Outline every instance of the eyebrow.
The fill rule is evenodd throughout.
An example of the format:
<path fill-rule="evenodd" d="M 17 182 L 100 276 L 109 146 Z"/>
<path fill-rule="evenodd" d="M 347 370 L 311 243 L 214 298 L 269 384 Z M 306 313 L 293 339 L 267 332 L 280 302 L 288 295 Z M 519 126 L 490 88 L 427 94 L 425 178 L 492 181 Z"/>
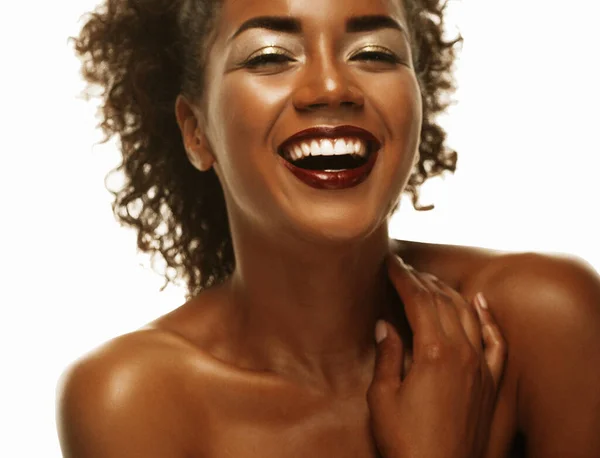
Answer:
<path fill-rule="evenodd" d="M 404 27 L 390 16 L 382 15 L 367 15 L 365 16 L 359 16 L 350 18 L 347 22 L 346 29 L 347 33 L 352 33 L 369 32 L 389 28 L 405 32 Z"/>
<path fill-rule="evenodd" d="M 243 32 L 250 29 L 258 28 L 293 34 L 298 34 L 302 32 L 302 28 L 301 23 L 298 19 L 284 16 L 260 16 L 248 20 L 243 23 L 230 38 L 229 42 L 238 36 Z M 366 15 L 353 17 L 348 19 L 346 25 L 346 33 L 355 33 L 368 32 L 390 28 L 406 33 L 404 27 L 390 16 L 382 15 Z"/>
<path fill-rule="evenodd" d="M 301 22 L 297 19 L 288 17 L 268 16 L 262 16 L 258 17 L 252 18 L 243 23 L 231 37 L 229 40 L 232 40 L 243 32 L 250 29 L 255 28 L 267 29 L 274 31 L 294 34 L 298 34 L 302 31 Z"/>

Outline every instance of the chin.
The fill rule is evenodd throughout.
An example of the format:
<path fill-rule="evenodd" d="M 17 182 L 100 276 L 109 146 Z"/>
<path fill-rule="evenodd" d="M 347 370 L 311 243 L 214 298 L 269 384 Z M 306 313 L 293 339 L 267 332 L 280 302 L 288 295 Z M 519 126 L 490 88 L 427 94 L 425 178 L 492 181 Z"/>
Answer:
<path fill-rule="evenodd" d="M 372 208 L 367 211 L 356 209 L 352 211 L 338 207 L 330 207 L 325 210 L 317 211 L 313 208 L 309 215 L 296 214 L 294 224 L 298 236 L 303 239 L 315 244 L 353 244 L 368 240 L 380 231 L 387 237 L 387 217 L 383 215 L 377 215 Z"/>

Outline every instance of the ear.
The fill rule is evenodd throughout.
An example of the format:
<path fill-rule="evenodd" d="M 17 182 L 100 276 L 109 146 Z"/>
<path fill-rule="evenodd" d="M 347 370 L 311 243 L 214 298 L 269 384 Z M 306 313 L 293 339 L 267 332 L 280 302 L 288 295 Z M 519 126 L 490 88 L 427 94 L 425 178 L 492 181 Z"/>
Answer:
<path fill-rule="evenodd" d="M 179 95 L 176 100 L 175 107 L 175 112 L 177 120 L 182 136 L 183 142 L 188 157 L 193 166 L 202 171 L 208 171 L 215 164 L 215 159 L 202 126 L 196 114 L 192 105 L 183 95 Z"/>

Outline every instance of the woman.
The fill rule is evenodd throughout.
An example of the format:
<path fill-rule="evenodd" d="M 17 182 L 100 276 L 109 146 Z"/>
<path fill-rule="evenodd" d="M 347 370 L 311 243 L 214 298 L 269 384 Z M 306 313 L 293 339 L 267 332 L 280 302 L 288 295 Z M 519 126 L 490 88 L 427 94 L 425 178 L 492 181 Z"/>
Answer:
<path fill-rule="evenodd" d="M 388 240 L 387 221 L 403 190 L 418 198 L 418 186 L 428 177 L 454 169 L 456 156 L 444 148 L 444 133 L 433 121 L 453 83 L 449 75 L 455 43 L 442 40 L 443 8 L 437 1 L 286 0 L 162 1 L 112 1 L 88 21 L 77 42 L 88 80 L 106 87 L 103 129 L 121 136 L 126 184 L 116 195 L 115 210 L 123 222 L 138 228 L 140 249 L 161 253 L 169 265 L 168 278 L 186 278 L 191 300 L 139 331 L 117 338 L 74 364 L 64 377 L 59 400 L 59 432 L 65 457 L 264 456 L 502 457 L 519 454 L 531 457 L 600 456 L 600 279 L 580 261 L 529 254 L 504 254 L 469 248 Z"/>

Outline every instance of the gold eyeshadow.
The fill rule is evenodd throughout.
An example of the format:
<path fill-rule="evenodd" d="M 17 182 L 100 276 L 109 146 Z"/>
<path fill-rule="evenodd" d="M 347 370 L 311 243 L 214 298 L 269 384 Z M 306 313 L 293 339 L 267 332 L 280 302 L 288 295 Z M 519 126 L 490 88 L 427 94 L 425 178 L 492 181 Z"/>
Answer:
<path fill-rule="evenodd" d="M 290 57 L 298 59 L 304 54 L 303 40 L 299 37 L 284 33 L 280 33 L 258 29 L 245 32 L 243 37 L 236 39 L 231 47 L 230 56 L 231 61 L 240 64 L 260 54 L 269 54 L 290 55 Z"/>
<path fill-rule="evenodd" d="M 240 66 L 252 59 L 264 55 L 272 55 L 287 56 L 297 61 L 302 61 L 306 54 L 305 39 L 300 35 L 261 29 L 248 30 L 241 36 L 233 41 L 228 58 L 231 65 Z M 355 33 L 347 34 L 342 38 L 339 53 L 345 59 L 349 59 L 361 52 L 381 52 L 395 56 L 401 61 L 410 61 L 410 49 L 406 39 L 402 33 L 396 30 L 385 29 L 367 33 Z"/>
<path fill-rule="evenodd" d="M 360 52 L 386 52 L 395 55 L 401 60 L 408 60 L 410 57 L 410 48 L 404 34 L 396 30 L 388 29 L 383 30 L 366 34 L 357 34 L 357 37 L 351 36 L 344 39 L 344 57 L 348 59 Z"/>

